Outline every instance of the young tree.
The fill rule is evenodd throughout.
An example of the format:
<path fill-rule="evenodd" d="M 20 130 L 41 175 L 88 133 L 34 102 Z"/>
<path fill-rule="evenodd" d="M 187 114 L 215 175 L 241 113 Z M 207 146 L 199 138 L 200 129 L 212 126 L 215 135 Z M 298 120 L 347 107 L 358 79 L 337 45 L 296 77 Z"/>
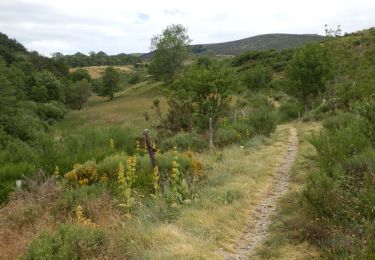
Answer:
<path fill-rule="evenodd" d="M 312 102 L 317 96 L 321 97 L 325 89 L 325 81 L 328 71 L 327 61 L 324 49 L 317 43 L 309 43 L 294 53 L 293 58 L 290 63 L 287 72 L 287 78 L 291 80 L 290 94 L 300 99 L 304 103 L 305 111 L 307 111 L 311 108 Z"/>
<path fill-rule="evenodd" d="M 172 83 L 175 77 L 176 73 L 182 69 L 183 63 L 188 56 L 188 45 L 190 42 L 189 36 L 187 34 L 187 29 L 181 25 L 171 25 L 164 29 L 161 35 L 154 36 L 151 40 L 151 50 L 154 51 L 154 56 L 149 68 L 150 73 L 153 74 L 156 79 L 163 80 L 167 84 Z"/>
<path fill-rule="evenodd" d="M 172 85 L 172 94 L 169 102 L 170 106 L 173 105 L 169 114 L 173 114 L 175 119 L 178 117 L 184 117 L 182 121 L 184 126 L 196 125 L 202 129 L 207 128 L 210 116 L 213 120 L 214 125 L 220 116 L 224 115 L 227 110 L 230 100 L 230 93 L 235 88 L 236 82 L 234 78 L 234 71 L 229 67 L 219 62 L 213 61 L 204 61 L 200 60 L 195 64 L 191 65 L 186 68 L 181 75 Z M 186 115 L 179 115 L 174 112 L 175 108 L 180 111 L 185 111 Z M 189 122 L 190 119 L 194 122 Z"/>
<path fill-rule="evenodd" d="M 119 90 L 120 76 L 119 72 L 114 68 L 115 67 L 110 66 L 105 69 L 105 70 L 104 74 L 102 78 L 102 86 L 100 94 L 100 96 L 107 97 L 105 96 L 109 97 L 109 100 L 113 100 L 114 96 L 114 93 Z"/>
<path fill-rule="evenodd" d="M 70 108 L 79 110 L 83 108 L 87 103 L 88 99 L 90 95 L 91 89 L 90 83 L 85 79 L 83 79 L 83 80 L 75 82 L 75 83 L 69 86 L 65 89 L 66 103 Z"/>

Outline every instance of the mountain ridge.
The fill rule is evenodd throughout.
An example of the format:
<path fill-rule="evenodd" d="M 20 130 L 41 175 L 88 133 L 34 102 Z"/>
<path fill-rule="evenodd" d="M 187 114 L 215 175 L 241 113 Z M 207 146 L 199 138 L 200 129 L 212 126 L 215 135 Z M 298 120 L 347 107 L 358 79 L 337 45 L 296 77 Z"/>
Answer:
<path fill-rule="evenodd" d="M 249 37 L 237 40 L 230 41 L 218 43 L 200 44 L 194 44 L 189 46 L 190 51 L 192 54 L 203 55 L 238 55 L 244 52 L 254 50 L 262 50 L 275 49 L 278 51 L 285 49 L 298 47 L 304 44 L 309 41 L 317 41 L 322 39 L 325 37 L 317 34 L 299 34 L 277 33 L 271 33 L 269 34 L 263 34 Z M 143 60 L 151 59 L 153 55 L 153 51 L 140 56 Z"/>

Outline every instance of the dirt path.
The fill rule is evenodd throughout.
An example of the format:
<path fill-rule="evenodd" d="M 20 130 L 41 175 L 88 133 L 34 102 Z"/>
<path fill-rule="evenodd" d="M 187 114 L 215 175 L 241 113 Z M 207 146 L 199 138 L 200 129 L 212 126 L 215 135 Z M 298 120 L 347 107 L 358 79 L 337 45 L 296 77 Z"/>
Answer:
<path fill-rule="evenodd" d="M 274 176 L 270 185 L 260 197 L 260 202 L 249 216 L 248 224 L 239 240 L 235 245 L 235 253 L 224 253 L 224 259 L 248 259 L 252 257 L 254 253 L 254 249 L 259 245 L 266 236 L 268 227 L 270 223 L 270 218 L 272 214 L 276 209 L 277 201 L 287 190 L 289 178 L 289 172 L 296 157 L 298 145 L 298 137 L 296 128 L 290 126 L 290 132 L 288 142 L 289 143 L 288 150 L 284 158 L 282 163 L 277 170 L 277 174 Z"/>

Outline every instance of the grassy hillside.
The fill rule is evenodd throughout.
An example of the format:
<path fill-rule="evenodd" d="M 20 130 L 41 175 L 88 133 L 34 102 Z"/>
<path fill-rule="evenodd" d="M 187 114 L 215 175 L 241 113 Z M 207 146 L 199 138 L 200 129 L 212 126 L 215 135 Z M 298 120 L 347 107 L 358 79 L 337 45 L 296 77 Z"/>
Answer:
<path fill-rule="evenodd" d="M 265 34 L 233 41 L 220 43 L 206 44 L 198 44 L 190 46 L 190 52 L 194 54 L 215 55 L 238 55 L 244 52 L 249 51 L 256 51 L 274 49 L 279 51 L 281 50 L 298 47 L 304 44 L 309 41 L 315 41 L 323 39 L 323 36 L 318 35 L 314 34 Z M 141 57 L 143 59 L 152 59 L 152 53 L 142 54 Z"/>
<path fill-rule="evenodd" d="M 275 49 L 279 51 L 284 49 L 293 48 L 300 46 L 304 44 L 309 41 L 321 40 L 323 37 L 319 35 L 313 34 L 264 34 L 239 40 L 227 42 L 211 44 L 193 45 L 191 47 L 193 53 L 205 54 L 222 55 L 237 55 L 242 53 L 242 52 L 254 50 L 262 50 Z"/>

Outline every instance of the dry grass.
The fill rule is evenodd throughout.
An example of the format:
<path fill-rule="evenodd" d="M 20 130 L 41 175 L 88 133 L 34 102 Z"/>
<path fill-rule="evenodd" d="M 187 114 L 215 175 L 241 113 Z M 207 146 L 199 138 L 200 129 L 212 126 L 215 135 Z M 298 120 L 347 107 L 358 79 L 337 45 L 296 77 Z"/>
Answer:
<path fill-rule="evenodd" d="M 76 223 L 75 205 L 67 205 L 61 202 L 61 198 L 68 190 L 62 190 L 63 186 L 52 177 L 46 177 L 40 174 L 38 174 L 27 181 L 28 188 L 13 193 L 9 203 L 0 207 L 0 241 L 1 245 L 0 255 L 0 259 L 15 259 L 25 254 L 31 241 L 37 237 L 44 231 L 53 231 L 61 224 L 72 223 Z M 84 215 L 94 222 L 101 229 L 105 231 L 109 234 L 113 233 L 113 230 L 117 230 L 122 217 L 120 210 L 114 205 L 112 197 L 105 193 L 101 193 L 93 198 L 87 198 L 82 201 L 81 205 L 84 211 Z M 108 248 L 115 252 L 116 243 L 111 239 Z M 72 210 L 67 210 L 65 206 L 70 206 Z"/>
<path fill-rule="evenodd" d="M 96 79 L 101 78 L 105 70 L 108 66 L 88 66 L 90 67 L 71 68 L 70 67 L 70 72 L 73 72 L 78 69 L 84 69 L 88 71 L 91 77 L 91 78 Z M 112 66 L 115 68 L 120 72 L 125 73 L 133 73 L 134 71 L 134 66 L 132 65 L 123 65 L 121 66 Z"/>
<path fill-rule="evenodd" d="M 179 214 L 174 221 L 167 221 L 149 222 L 148 218 L 135 217 L 138 219 L 129 224 L 125 237 L 127 242 L 132 240 L 133 246 L 125 245 L 133 258 L 144 259 L 150 258 L 155 259 L 222 259 L 219 247 L 228 250 L 232 250 L 231 246 L 241 234 L 247 223 L 249 213 L 257 204 L 261 192 L 267 189 L 271 179 L 282 160 L 287 148 L 288 126 L 280 126 L 270 139 L 258 149 L 246 150 L 236 146 L 219 151 L 213 156 L 202 154 L 198 157 L 210 168 L 205 171 L 208 176 L 207 185 L 197 190 L 198 202 L 178 209 Z M 144 216 L 153 212 L 142 212 Z"/>

